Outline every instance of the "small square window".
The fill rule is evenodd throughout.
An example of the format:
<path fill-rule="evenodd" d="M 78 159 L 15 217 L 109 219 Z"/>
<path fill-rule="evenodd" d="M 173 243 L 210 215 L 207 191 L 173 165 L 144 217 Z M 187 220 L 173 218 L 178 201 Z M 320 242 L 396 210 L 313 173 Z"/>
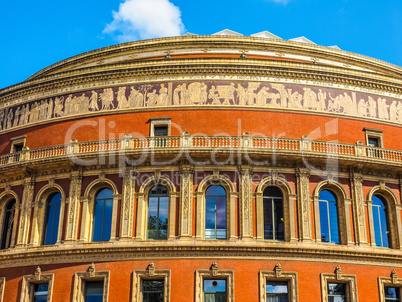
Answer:
<path fill-rule="evenodd" d="M 334 302 L 341 302 L 348 301 L 347 295 L 346 292 L 346 285 L 343 283 L 328 283 L 328 300 Z"/>
<path fill-rule="evenodd" d="M 46 302 L 48 299 L 48 292 L 49 284 L 47 283 L 40 283 L 38 284 L 34 284 L 34 289 L 33 302 Z"/>
<path fill-rule="evenodd" d="M 164 280 L 143 280 L 142 283 L 142 301 L 145 302 L 164 302 Z"/>
<path fill-rule="evenodd" d="M 384 289 L 385 301 L 387 302 L 391 302 L 391 301 L 395 302 L 399 302 L 401 301 L 400 296 L 400 289 L 399 287 L 395 287 L 385 286 Z"/>
<path fill-rule="evenodd" d="M 11 139 L 11 146 L 10 153 L 15 153 L 20 152 L 22 151 L 24 146 L 25 146 L 26 136 L 27 135 L 22 135 L 24 136 L 20 136 L 12 138 Z"/>
<path fill-rule="evenodd" d="M 375 147 L 379 147 L 379 140 L 378 138 L 370 137 L 368 139 L 368 146 Z"/>
<path fill-rule="evenodd" d="M 347 275 L 342 273 L 342 269 L 338 266 L 333 274 L 321 274 L 321 281 L 322 299 L 323 301 L 340 302 L 350 302 L 358 300 L 357 293 L 357 281 L 355 275 Z"/>
<path fill-rule="evenodd" d="M 102 302 L 103 300 L 103 294 L 104 282 L 102 281 L 85 281 L 84 288 L 85 288 L 84 301 L 87 302 Z"/>
<path fill-rule="evenodd" d="M 38 267 L 33 275 L 25 275 L 23 278 L 21 293 L 21 297 L 20 302 L 47 302 L 52 301 L 52 291 L 54 280 L 54 274 L 43 274 L 40 268 Z"/>
<path fill-rule="evenodd" d="M 372 147 L 378 147 L 383 148 L 383 135 L 382 137 L 383 130 L 380 129 L 368 128 L 367 127 L 362 130 L 365 132 L 366 144 L 367 146 Z"/>
<path fill-rule="evenodd" d="M 150 127 L 150 137 L 159 137 L 170 136 L 171 121 L 171 117 L 155 117 L 149 119 Z"/>
<path fill-rule="evenodd" d="M 289 301 L 289 297 L 288 282 L 284 281 L 271 281 L 267 280 L 266 287 L 266 300 L 267 302 L 280 301 Z"/>
<path fill-rule="evenodd" d="M 155 137 L 159 137 L 168 136 L 168 126 L 155 126 L 154 129 L 154 135 Z"/>
<path fill-rule="evenodd" d="M 204 279 L 203 285 L 204 297 L 204 301 L 226 301 L 226 295 L 227 297 L 226 288 L 226 280 L 212 279 Z"/>

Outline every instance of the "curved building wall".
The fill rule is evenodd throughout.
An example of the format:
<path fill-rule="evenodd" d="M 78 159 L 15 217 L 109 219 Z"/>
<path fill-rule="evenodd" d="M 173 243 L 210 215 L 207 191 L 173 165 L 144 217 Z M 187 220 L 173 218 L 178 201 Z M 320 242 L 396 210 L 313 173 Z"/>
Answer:
<path fill-rule="evenodd" d="M 163 301 L 206 301 L 206 280 L 225 280 L 224 295 L 228 301 L 267 301 L 267 285 L 286 285 L 288 301 L 328 301 L 332 284 L 344 286 L 345 301 L 385 301 L 386 290 L 402 291 L 401 245 L 402 144 L 401 140 L 402 96 L 401 68 L 381 61 L 342 51 L 303 43 L 246 37 L 187 36 L 134 42 L 89 52 L 54 64 L 19 84 L 0 90 L 0 265 L 1 301 L 31 301 L 40 284 L 46 285 L 48 301 L 84 301 L 87 287 L 102 285 L 103 301 L 142 301 L 146 295 L 145 282 L 155 280 L 162 282 Z M 206 192 L 219 185 L 214 194 Z M 60 196 L 53 205 L 53 196 Z"/>

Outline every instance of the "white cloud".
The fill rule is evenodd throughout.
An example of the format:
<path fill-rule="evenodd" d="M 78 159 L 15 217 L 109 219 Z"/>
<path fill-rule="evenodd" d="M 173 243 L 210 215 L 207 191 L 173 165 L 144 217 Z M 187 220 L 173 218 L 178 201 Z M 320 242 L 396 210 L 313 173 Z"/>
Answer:
<path fill-rule="evenodd" d="M 136 40 L 170 36 L 177 36 L 184 33 L 184 26 L 182 22 L 180 9 L 168 0 L 125 0 L 125 2 L 120 4 L 119 11 L 113 13 L 114 20 L 106 26 L 103 32 L 114 36 L 120 42 L 124 42 Z"/>

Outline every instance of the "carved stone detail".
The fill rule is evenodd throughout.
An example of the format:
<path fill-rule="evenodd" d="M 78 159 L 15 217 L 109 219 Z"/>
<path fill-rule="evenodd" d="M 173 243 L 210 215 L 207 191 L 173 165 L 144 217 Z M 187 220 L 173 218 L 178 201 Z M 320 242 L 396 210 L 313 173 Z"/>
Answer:
<path fill-rule="evenodd" d="M 358 244 L 367 244 L 367 236 L 366 227 L 365 210 L 363 188 L 363 179 L 360 174 L 352 173 L 351 178 L 351 186 L 352 200 L 354 200 L 353 207 L 354 224 L 355 234 L 356 240 Z"/>
<path fill-rule="evenodd" d="M 299 218 L 300 238 L 303 240 L 312 240 L 311 214 L 310 205 L 310 199 L 309 180 L 310 174 L 308 170 L 300 168 L 296 171 L 297 181 L 297 195 L 299 211 Z"/>
<path fill-rule="evenodd" d="M 180 169 L 180 185 L 181 189 L 180 194 L 180 237 L 188 237 L 192 236 L 192 221 L 193 189 L 193 175 L 194 171 L 192 166 L 182 166 Z"/>
<path fill-rule="evenodd" d="M 239 186 L 240 192 L 240 214 L 240 236 L 243 238 L 250 238 L 253 236 L 252 231 L 252 202 L 251 193 L 252 187 L 251 189 L 252 169 L 248 166 L 241 166 L 238 168 L 239 174 L 239 180 L 241 185 Z"/>

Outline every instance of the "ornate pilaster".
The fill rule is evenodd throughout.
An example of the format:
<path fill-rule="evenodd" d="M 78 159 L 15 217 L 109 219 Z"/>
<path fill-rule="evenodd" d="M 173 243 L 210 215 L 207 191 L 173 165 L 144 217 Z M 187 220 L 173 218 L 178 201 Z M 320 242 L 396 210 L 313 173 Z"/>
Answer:
<path fill-rule="evenodd" d="M 122 190 L 123 194 L 121 208 L 120 231 L 120 238 L 132 238 L 132 230 L 133 222 L 134 200 L 136 177 L 136 173 L 132 170 L 126 169 L 123 179 L 123 186 Z"/>
<path fill-rule="evenodd" d="M 20 219 L 18 233 L 18 238 L 16 246 L 25 246 L 28 242 L 28 238 L 30 223 L 30 219 L 31 215 L 33 198 L 34 188 L 34 177 L 30 176 L 25 178 L 23 186 L 24 186 L 23 194 L 22 199 L 20 215 Z"/>
<path fill-rule="evenodd" d="M 182 166 L 180 169 L 180 203 L 179 226 L 179 234 L 180 238 L 187 237 L 192 237 L 192 232 L 193 194 L 193 167 L 189 166 Z"/>
<path fill-rule="evenodd" d="M 240 201 L 239 205 L 240 227 L 240 238 L 253 238 L 252 218 L 253 214 L 252 207 L 252 169 L 248 166 L 241 166 L 238 168 L 239 174 L 239 181 L 240 185 L 239 187 Z"/>
<path fill-rule="evenodd" d="M 356 243 L 360 245 L 363 244 L 368 244 L 366 226 L 365 211 L 365 207 L 363 189 L 363 179 L 361 175 L 357 173 L 352 172 L 350 177 L 351 187 L 351 194 L 353 202 L 352 205 L 353 219 L 354 223 L 355 237 Z"/>
<path fill-rule="evenodd" d="M 79 171 L 73 171 L 70 176 L 70 182 L 69 195 L 67 207 L 68 208 L 66 226 L 66 232 L 65 241 L 75 241 L 77 238 L 77 234 L 79 221 L 79 208 L 81 196 L 82 178 L 82 173 Z"/>
<path fill-rule="evenodd" d="M 299 231 L 299 236 L 300 240 L 305 241 L 312 241 L 312 223 L 310 201 L 309 179 L 310 175 L 309 170 L 304 168 L 300 168 L 296 171 L 297 181 L 297 193 L 298 209 Z"/>

